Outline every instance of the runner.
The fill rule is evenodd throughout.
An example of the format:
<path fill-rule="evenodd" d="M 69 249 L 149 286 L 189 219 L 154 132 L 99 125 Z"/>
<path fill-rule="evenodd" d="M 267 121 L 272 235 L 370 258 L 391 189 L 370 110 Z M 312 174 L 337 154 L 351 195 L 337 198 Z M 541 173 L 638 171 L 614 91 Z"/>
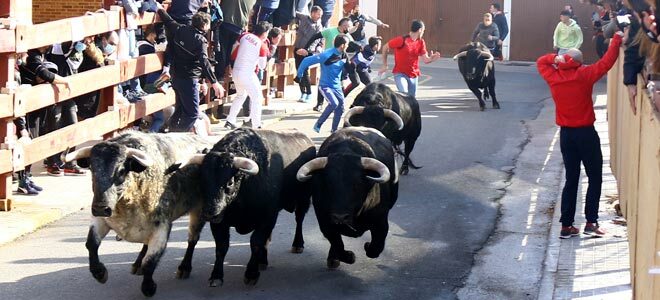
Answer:
<path fill-rule="evenodd" d="M 420 20 L 413 20 L 410 32 L 406 35 L 393 38 L 383 47 L 383 65 L 379 73 L 380 76 L 388 70 L 388 51 L 394 48 L 395 64 L 392 71 L 395 83 L 399 91 L 415 97 L 418 83 L 418 78 L 421 73 L 419 67 L 419 57 L 427 64 L 437 61 L 442 55 L 438 52 L 431 51 L 429 56 L 423 36 L 425 29 L 424 23 Z"/>
<path fill-rule="evenodd" d="M 255 25 L 252 33 L 248 33 L 239 37 L 239 44 L 238 48 L 234 50 L 236 57 L 232 74 L 236 89 L 236 97 L 232 103 L 228 117 L 224 128 L 233 129 L 237 128 L 236 123 L 238 114 L 241 109 L 244 102 L 249 95 L 250 99 L 250 117 L 252 128 L 261 128 L 261 114 L 263 97 L 261 89 L 261 83 L 255 71 L 258 67 L 259 71 L 267 66 L 267 57 L 269 50 L 265 45 L 265 41 L 272 26 L 270 23 L 263 21 Z"/>

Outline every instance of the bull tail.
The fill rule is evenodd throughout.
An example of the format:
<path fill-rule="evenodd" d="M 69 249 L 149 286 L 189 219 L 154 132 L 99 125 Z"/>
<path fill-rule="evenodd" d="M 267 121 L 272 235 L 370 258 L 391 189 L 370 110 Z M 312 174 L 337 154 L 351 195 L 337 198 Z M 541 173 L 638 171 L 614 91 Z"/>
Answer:
<path fill-rule="evenodd" d="M 413 163 L 412 159 L 408 158 L 408 160 L 409 166 L 413 168 L 414 169 L 420 169 L 424 166 L 418 166 Z"/>

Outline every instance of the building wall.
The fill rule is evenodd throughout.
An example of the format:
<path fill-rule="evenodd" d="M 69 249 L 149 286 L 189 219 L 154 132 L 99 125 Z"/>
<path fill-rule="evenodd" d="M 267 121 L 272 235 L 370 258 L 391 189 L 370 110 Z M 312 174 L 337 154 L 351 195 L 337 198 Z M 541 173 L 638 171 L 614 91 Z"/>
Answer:
<path fill-rule="evenodd" d="M 42 23 L 60 19 L 79 16 L 83 15 L 87 11 L 95 11 L 102 8 L 102 0 L 33 0 L 33 24 Z"/>

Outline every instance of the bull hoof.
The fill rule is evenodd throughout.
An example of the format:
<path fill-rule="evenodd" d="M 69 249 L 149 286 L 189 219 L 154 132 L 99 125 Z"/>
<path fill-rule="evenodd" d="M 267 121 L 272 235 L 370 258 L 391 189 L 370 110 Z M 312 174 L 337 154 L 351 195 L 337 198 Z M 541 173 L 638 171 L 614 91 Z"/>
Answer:
<path fill-rule="evenodd" d="M 252 272 L 246 271 L 244 279 L 244 284 L 247 285 L 252 286 L 256 285 L 257 282 L 259 278 L 260 274 L 257 270 L 257 272 Z"/>
<path fill-rule="evenodd" d="M 142 266 L 136 265 L 132 265 L 131 270 L 131 274 L 139 276 L 141 276 L 143 275 L 143 271 L 141 267 Z"/>
<path fill-rule="evenodd" d="M 404 167 L 403 165 L 400 171 L 401 175 L 408 175 L 409 171 L 409 167 L 406 165 Z"/>
<path fill-rule="evenodd" d="M 497 103 L 493 105 L 493 108 L 496 109 L 500 109 L 500 105 Z"/>
<path fill-rule="evenodd" d="M 355 263 L 356 258 L 354 252 L 350 251 L 344 251 L 344 252 L 341 258 L 340 257 L 340 261 L 348 264 L 352 264 Z"/>
<path fill-rule="evenodd" d="M 157 285 L 156 283 L 152 281 L 150 282 L 143 281 L 141 288 L 142 293 L 147 297 L 151 297 L 156 293 Z"/>
<path fill-rule="evenodd" d="M 91 271 L 93 276 L 98 282 L 103 284 L 107 282 L 108 278 L 108 272 L 104 265 L 102 263 L 99 267 L 92 270 Z"/>
<path fill-rule="evenodd" d="M 222 280 L 224 279 L 209 279 L 209 286 L 211 287 L 215 287 L 222 286 L 224 281 Z"/>
<path fill-rule="evenodd" d="M 371 249 L 371 245 L 370 242 L 366 242 L 364 245 L 364 248 L 366 252 L 367 257 L 372 258 L 378 258 L 380 253 Z"/>
<path fill-rule="evenodd" d="M 291 253 L 293 253 L 298 254 L 303 253 L 304 249 L 304 247 L 292 247 L 291 249 Z"/>
<path fill-rule="evenodd" d="M 337 259 L 328 259 L 327 262 L 327 267 L 330 269 L 337 269 L 340 265 L 340 261 Z"/>
<path fill-rule="evenodd" d="M 178 270 L 177 271 L 176 278 L 179 279 L 188 279 L 190 277 L 191 271 L 192 270 L 184 270 L 180 269 Z"/>
<path fill-rule="evenodd" d="M 260 263 L 258 266 L 258 267 L 260 271 L 263 271 L 267 270 L 268 266 L 268 264 L 266 264 Z"/>

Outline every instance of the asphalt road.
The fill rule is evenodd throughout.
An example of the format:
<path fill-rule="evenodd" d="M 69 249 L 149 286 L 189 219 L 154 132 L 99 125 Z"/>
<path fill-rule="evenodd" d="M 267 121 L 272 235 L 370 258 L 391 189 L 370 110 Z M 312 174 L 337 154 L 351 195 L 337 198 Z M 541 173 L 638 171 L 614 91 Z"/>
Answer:
<path fill-rule="evenodd" d="M 194 257 L 191 277 L 186 280 L 175 280 L 176 268 L 183 256 L 186 247 L 187 219 L 176 221 L 168 247 L 154 276 L 159 288 L 153 299 L 455 299 L 455 293 L 463 284 L 472 267 L 474 254 L 481 249 L 495 226 L 498 216 L 497 199 L 502 197 L 511 174 L 509 169 L 528 138 L 521 121 L 536 118 L 542 106 L 541 100 L 550 97 L 546 85 L 537 75 L 534 67 L 497 68 L 497 90 L 502 110 L 492 110 L 489 102 L 486 112 L 479 112 L 477 101 L 467 88 L 452 63 L 442 62 L 422 70 L 425 74 L 418 94 L 423 116 L 423 132 L 412 155 L 416 164 L 425 166 L 401 178 L 399 200 L 390 213 L 390 230 L 385 251 L 378 259 L 369 259 L 364 254 L 363 243 L 369 240 L 369 233 L 358 239 L 344 238 L 347 249 L 356 251 L 357 261 L 352 265 L 342 264 L 338 270 L 330 271 L 324 266 L 329 245 L 318 229 L 314 214 L 310 211 L 305 222 L 306 249 L 301 255 L 288 253 L 293 236 L 294 220 L 291 214 L 281 212 L 269 250 L 269 269 L 263 272 L 256 287 L 243 285 L 243 273 L 249 257 L 249 237 L 232 232 L 232 243 L 225 264 L 225 281 L 223 287 L 211 288 L 206 284 L 214 259 L 214 245 L 209 229 L 205 228 Z M 115 241 L 112 232 L 100 247 L 100 258 L 110 272 L 107 284 L 95 282 L 88 270 L 85 243 L 90 215 L 86 209 L 0 248 L 0 299 L 143 299 L 140 289 L 141 278 L 130 274 L 130 266 L 142 245 Z M 319 144 L 329 132 L 329 121 L 323 128 L 322 135 L 315 134 L 310 130 L 318 114 L 308 113 L 293 116 L 269 127 L 274 129 L 295 127 L 305 131 Z"/>

